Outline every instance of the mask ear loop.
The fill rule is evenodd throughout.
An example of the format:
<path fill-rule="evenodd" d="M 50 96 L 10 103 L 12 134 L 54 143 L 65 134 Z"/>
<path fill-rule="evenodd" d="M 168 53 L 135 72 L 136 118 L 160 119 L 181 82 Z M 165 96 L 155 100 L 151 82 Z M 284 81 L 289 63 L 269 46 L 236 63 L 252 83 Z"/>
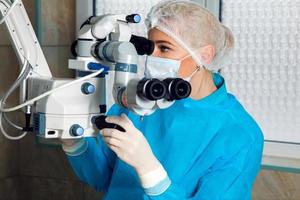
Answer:
<path fill-rule="evenodd" d="M 202 65 L 202 66 L 197 65 L 198 70 L 202 70 L 200 69 L 202 68 L 206 70 L 209 70 L 205 67 L 207 66 Z"/>
<path fill-rule="evenodd" d="M 178 60 L 181 62 L 187 58 L 192 56 L 189 54 L 187 54 L 187 55 L 180 59 Z"/>
<path fill-rule="evenodd" d="M 190 76 L 190 77 L 194 76 L 197 72 L 201 70 L 202 67 L 198 65 L 197 65 L 195 70 Z M 205 70 L 204 66 L 203 67 Z"/>
<path fill-rule="evenodd" d="M 206 69 L 205 66 L 201 66 L 197 65 L 196 68 L 197 71 L 200 71 L 202 69 L 200 68 Z"/>

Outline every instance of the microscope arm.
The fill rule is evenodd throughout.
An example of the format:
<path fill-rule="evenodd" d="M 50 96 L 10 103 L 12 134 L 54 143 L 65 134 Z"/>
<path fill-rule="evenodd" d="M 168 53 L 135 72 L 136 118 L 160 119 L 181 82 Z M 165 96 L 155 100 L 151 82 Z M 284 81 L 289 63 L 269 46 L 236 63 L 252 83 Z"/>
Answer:
<path fill-rule="evenodd" d="M 5 23 L 12 43 L 20 64 L 23 65 L 26 59 L 31 66 L 33 71 L 42 76 L 51 78 L 52 76 L 49 67 L 36 36 L 30 21 L 23 4 L 21 0 L 17 0 L 17 4 L 12 8 L 12 10 L 6 18 Z M 0 6 L 0 15 L 5 16 L 10 6 L 6 1 L 1 1 Z M 26 87 L 24 83 L 20 92 L 20 102 L 24 102 L 26 97 Z"/>

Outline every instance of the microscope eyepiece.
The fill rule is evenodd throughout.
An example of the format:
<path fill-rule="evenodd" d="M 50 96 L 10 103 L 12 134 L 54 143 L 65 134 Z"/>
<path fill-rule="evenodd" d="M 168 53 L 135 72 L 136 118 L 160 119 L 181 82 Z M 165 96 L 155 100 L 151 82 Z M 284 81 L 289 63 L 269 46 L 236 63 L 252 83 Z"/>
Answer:
<path fill-rule="evenodd" d="M 164 98 L 166 94 L 166 88 L 165 84 L 161 81 L 157 79 L 148 79 L 144 78 L 138 83 L 137 88 L 137 95 L 141 98 L 146 99 L 152 101 L 158 100 Z"/>
<path fill-rule="evenodd" d="M 189 97 L 189 96 L 191 92 L 191 87 L 190 83 L 180 78 L 168 78 L 162 81 L 166 84 L 167 89 L 167 93 L 165 97 L 168 101 L 178 100 L 183 99 Z"/>
<path fill-rule="evenodd" d="M 146 38 L 134 35 L 132 35 L 130 41 L 135 47 L 137 51 L 138 55 L 146 55 L 144 54 L 151 55 L 153 53 L 155 46 L 154 42 L 153 41 Z"/>

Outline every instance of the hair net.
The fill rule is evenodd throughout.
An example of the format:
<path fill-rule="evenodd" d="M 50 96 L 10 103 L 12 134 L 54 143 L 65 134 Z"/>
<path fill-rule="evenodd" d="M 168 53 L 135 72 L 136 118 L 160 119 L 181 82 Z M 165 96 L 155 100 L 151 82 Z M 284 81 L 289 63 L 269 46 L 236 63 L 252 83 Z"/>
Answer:
<path fill-rule="evenodd" d="M 152 7 L 145 21 L 148 31 L 152 28 L 156 28 L 169 36 L 177 42 L 181 46 L 188 51 L 199 66 L 203 66 L 204 65 L 198 52 L 200 48 L 209 45 L 213 45 L 215 49 L 215 55 L 211 63 L 205 65 L 206 68 L 212 71 L 217 70 L 221 68 L 220 64 L 230 52 L 234 45 L 234 40 L 232 32 L 228 28 L 221 24 L 217 18 L 209 11 L 198 4 L 194 2 L 186 0 L 173 0 L 169 1 L 163 1 Z"/>

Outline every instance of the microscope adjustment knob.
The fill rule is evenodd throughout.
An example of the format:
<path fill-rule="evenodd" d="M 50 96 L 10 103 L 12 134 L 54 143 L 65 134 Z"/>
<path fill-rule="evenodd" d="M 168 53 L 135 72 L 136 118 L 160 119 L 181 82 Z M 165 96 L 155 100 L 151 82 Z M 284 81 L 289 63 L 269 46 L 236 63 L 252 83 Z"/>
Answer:
<path fill-rule="evenodd" d="M 126 17 L 126 21 L 130 23 L 139 23 L 141 20 L 141 16 L 138 14 L 130 14 L 132 15 L 127 15 Z"/>
<path fill-rule="evenodd" d="M 92 94 L 94 93 L 96 89 L 94 85 L 90 83 L 86 82 L 88 83 L 84 83 L 81 87 L 82 92 L 87 95 Z"/>
<path fill-rule="evenodd" d="M 74 136 L 82 136 L 84 134 L 84 130 L 80 125 L 76 124 L 75 124 L 71 126 L 70 130 L 70 134 Z"/>

